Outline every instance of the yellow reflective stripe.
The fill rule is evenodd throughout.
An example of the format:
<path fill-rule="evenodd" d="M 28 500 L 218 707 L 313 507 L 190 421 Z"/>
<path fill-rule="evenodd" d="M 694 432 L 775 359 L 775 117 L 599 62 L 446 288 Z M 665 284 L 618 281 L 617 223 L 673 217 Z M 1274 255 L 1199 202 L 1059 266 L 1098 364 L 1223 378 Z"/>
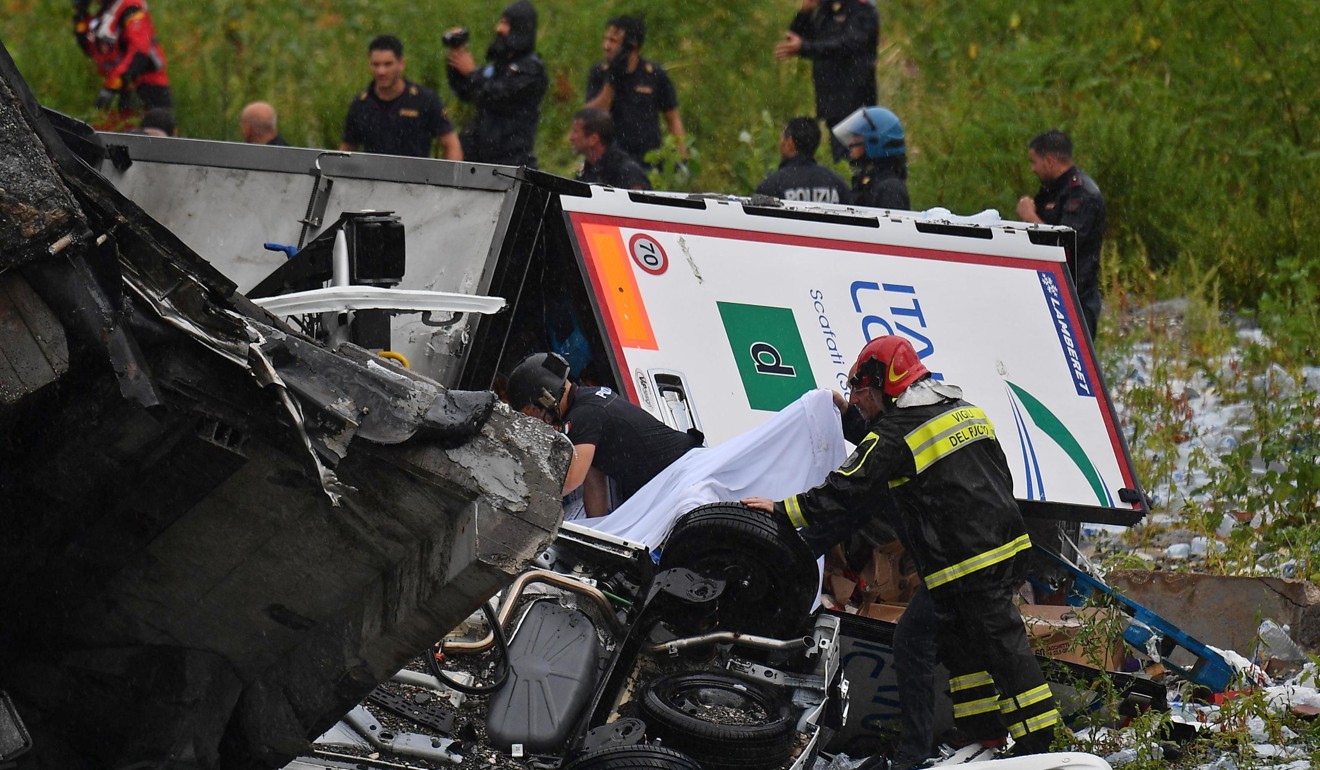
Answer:
<path fill-rule="evenodd" d="M 864 437 L 842 467 L 837 472 L 844 476 L 851 476 L 864 465 L 869 454 L 879 444 L 879 436 L 872 431 Z"/>
<path fill-rule="evenodd" d="M 953 712 L 954 718 L 958 719 L 981 714 L 998 711 L 997 696 L 992 696 L 953 705 Z"/>
<path fill-rule="evenodd" d="M 1029 719 L 1025 722 L 1028 732 L 1035 732 L 1047 728 L 1060 722 L 1060 713 L 1056 710 L 1052 709 L 1045 713 Z"/>
<path fill-rule="evenodd" d="M 802 512 L 800 503 L 797 494 L 783 501 L 786 511 L 791 523 L 798 528 L 802 528 L 808 526 L 804 516 Z"/>
<path fill-rule="evenodd" d="M 954 409 L 928 421 L 907 435 L 905 440 L 913 456 L 918 475 L 940 459 L 975 441 L 996 437 L 993 426 L 983 411 L 976 407 L 967 406 Z"/>
<path fill-rule="evenodd" d="M 897 479 L 891 480 L 888 483 L 889 488 L 894 488 L 906 483 L 910 481 L 910 477 L 905 477 Z"/>
<path fill-rule="evenodd" d="M 1026 708 L 1051 698 L 1052 694 L 1048 684 L 1043 684 L 1038 687 L 1018 695 L 1004 699 L 1001 703 L 1001 711 L 1006 714 L 1019 709 Z"/>
<path fill-rule="evenodd" d="M 1031 732 L 1036 732 L 1050 727 L 1060 722 L 1060 716 L 1058 710 L 1052 710 L 1021 722 L 1013 722 L 1008 725 L 1010 735 L 1015 739 L 1020 739 Z"/>
<path fill-rule="evenodd" d="M 925 577 L 926 587 L 931 589 L 941 586 L 979 570 L 1010 558 L 1018 553 L 1032 547 L 1028 534 L 1023 534 L 1014 540 L 991 550 L 977 555 Z"/>
<path fill-rule="evenodd" d="M 990 674 L 985 671 L 949 678 L 949 683 L 951 692 L 957 692 L 985 685 L 993 685 L 993 680 Z"/>

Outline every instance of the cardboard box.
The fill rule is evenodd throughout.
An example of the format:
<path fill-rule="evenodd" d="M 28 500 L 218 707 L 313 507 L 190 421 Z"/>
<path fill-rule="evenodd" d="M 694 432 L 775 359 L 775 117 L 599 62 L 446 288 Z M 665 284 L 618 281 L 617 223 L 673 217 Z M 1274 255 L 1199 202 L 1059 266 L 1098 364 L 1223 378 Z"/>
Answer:
<path fill-rule="evenodd" d="M 1126 658 L 1126 650 L 1122 635 L 1125 619 L 1117 609 L 1026 604 L 1019 607 L 1028 631 L 1029 640 L 1037 653 L 1050 658 L 1108 670 L 1120 670 Z"/>

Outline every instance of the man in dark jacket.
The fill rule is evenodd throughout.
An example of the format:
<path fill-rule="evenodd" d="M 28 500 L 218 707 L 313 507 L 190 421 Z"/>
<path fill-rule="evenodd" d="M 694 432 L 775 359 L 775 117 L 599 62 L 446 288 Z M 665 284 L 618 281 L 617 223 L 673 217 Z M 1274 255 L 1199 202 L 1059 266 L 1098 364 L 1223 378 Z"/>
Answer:
<path fill-rule="evenodd" d="M 611 18 L 607 25 L 603 41 L 604 61 L 593 66 L 589 73 L 586 88 L 586 107 L 607 110 L 614 122 L 618 147 L 647 169 L 646 154 L 662 146 L 659 118 L 676 141 L 680 154 L 685 154 L 685 131 L 679 111 L 676 90 L 671 80 L 661 65 L 640 55 L 645 38 L 645 25 L 641 17 L 625 15 Z"/>
<path fill-rule="evenodd" d="M 568 380 L 569 364 L 563 357 L 553 353 L 537 353 L 527 357 L 514 368 L 508 379 L 508 401 L 511 408 L 564 430 L 576 449 L 562 489 L 565 496 L 582 486 L 585 511 L 590 518 L 610 513 L 608 479 L 616 483 L 622 502 L 688 451 L 702 444 L 704 439 L 698 431 L 680 432 L 669 427 L 641 408 L 606 387 L 583 387 Z"/>
<path fill-rule="evenodd" d="M 633 158 L 619 148 L 614 140 L 614 124 L 609 114 L 603 110 L 587 108 L 575 113 L 569 141 L 575 153 L 584 157 L 583 167 L 575 176 L 581 181 L 606 185 L 623 189 L 640 190 L 650 189 L 650 184 L 645 171 Z"/>
<path fill-rule="evenodd" d="M 505 9 L 496 27 L 496 38 L 486 51 L 486 66 L 479 68 L 466 44 L 449 50 L 447 72 L 450 85 L 459 99 L 474 104 L 478 110 L 474 122 L 462 131 L 460 137 L 465 159 L 470 161 L 535 167 L 537 163 L 534 151 L 541 104 L 549 85 L 545 65 L 535 51 L 537 24 L 537 13 L 528 0 L 519 0 Z"/>
<path fill-rule="evenodd" d="M 1029 144 L 1029 158 L 1033 172 L 1042 183 L 1035 197 L 1022 196 L 1017 205 L 1018 217 L 1027 222 L 1071 227 L 1076 233 L 1076 250 L 1067 254 L 1090 336 L 1093 340 L 1102 305 L 1099 284 L 1100 257 L 1106 218 L 1105 204 L 1100 190 L 1092 178 L 1073 164 L 1073 145 L 1069 135 L 1055 128 L 1037 136 Z"/>
<path fill-rule="evenodd" d="M 860 108 L 832 128 L 836 139 L 848 148 L 854 172 L 852 183 L 852 204 L 878 208 L 907 210 L 911 207 L 906 185 L 907 171 L 905 136 L 901 122 L 892 111 L 879 106 Z"/>
<path fill-rule="evenodd" d="M 878 100 L 875 72 L 879 37 L 880 19 L 873 0 L 801 0 L 800 10 L 791 23 L 785 40 L 775 46 L 775 57 L 781 61 L 800 56 L 811 60 L 817 115 L 828 126 L 833 126 L 859 107 L 875 104 Z M 845 146 L 832 141 L 832 151 L 835 161 L 846 156 Z"/>
<path fill-rule="evenodd" d="M 780 149 L 782 160 L 777 171 L 768 176 L 755 190 L 756 194 L 771 196 L 785 200 L 836 203 L 848 203 L 851 197 L 847 183 L 832 171 L 818 164 L 814 158 L 822 135 L 816 121 L 807 117 L 798 117 L 789 121 L 781 136 Z"/>
<path fill-rule="evenodd" d="M 835 540 L 858 528 L 859 515 L 885 516 L 884 493 L 892 493 L 898 512 L 888 516 L 903 545 L 918 567 L 937 612 L 939 658 L 947 666 L 956 726 L 968 737 L 985 741 L 1001 737 L 1005 722 L 1017 754 L 1047 752 L 1060 719 L 1049 687 L 1032 652 L 1012 595 L 1026 574 L 1026 555 L 1031 543 L 1012 491 L 1012 478 L 993 426 L 983 411 L 962 399 L 960 389 L 934 380 L 906 338 L 883 335 L 866 344 L 850 374 L 850 399 L 869 429 L 845 464 L 815 488 L 779 502 L 756 498 L 742 501 L 751 507 L 787 516 L 794 525 L 818 539 Z"/>

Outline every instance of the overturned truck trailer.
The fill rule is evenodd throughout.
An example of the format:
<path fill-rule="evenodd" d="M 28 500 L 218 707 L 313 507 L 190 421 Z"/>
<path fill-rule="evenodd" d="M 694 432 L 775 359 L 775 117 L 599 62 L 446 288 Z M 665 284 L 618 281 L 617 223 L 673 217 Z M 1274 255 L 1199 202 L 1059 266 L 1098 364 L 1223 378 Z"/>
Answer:
<path fill-rule="evenodd" d="M 351 344 L 330 350 L 243 298 L 233 283 L 71 153 L 0 47 L 0 765 L 24 767 L 280 767 L 384 680 L 505 586 L 553 536 L 562 517 L 558 492 L 572 449 L 561 436 L 500 406 L 493 393 L 452 390 Z M 77 136 L 71 142 L 94 150 L 95 137 Z"/>

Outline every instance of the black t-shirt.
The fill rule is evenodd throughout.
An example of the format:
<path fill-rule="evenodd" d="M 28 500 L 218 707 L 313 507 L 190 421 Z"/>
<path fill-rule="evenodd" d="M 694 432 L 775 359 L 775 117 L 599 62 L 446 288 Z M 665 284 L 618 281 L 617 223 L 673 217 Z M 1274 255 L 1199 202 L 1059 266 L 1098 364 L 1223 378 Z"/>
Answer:
<path fill-rule="evenodd" d="M 565 417 L 565 432 L 574 445 L 591 444 L 596 446 L 593 466 L 616 481 L 625 500 L 698 443 L 691 435 L 670 428 L 641 408 L 633 404 L 606 387 L 578 387 L 572 392 Z"/>
<path fill-rule="evenodd" d="M 611 104 L 610 113 L 615 125 L 615 145 L 639 161 L 643 163 L 646 153 L 661 146 L 661 134 L 658 121 L 660 115 L 678 107 L 677 95 L 671 80 L 660 65 L 640 57 L 638 67 L 632 72 L 624 75 L 621 90 L 618 86 Z M 603 88 L 608 78 L 602 64 L 598 63 L 589 72 L 586 90 L 586 101 L 593 99 Z"/>
<path fill-rule="evenodd" d="M 454 128 L 439 97 L 429 89 L 405 79 L 405 87 L 401 96 L 389 101 L 383 101 L 377 97 L 374 83 L 354 97 L 349 107 L 342 139 L 345 144 L 357 146 L 365 152 L 405 156 L 430 157 L 433 138 L 451 133 Z"/>
<path fill-rule="evenodd" d="M 768 195 L 784 200 L 835 203 L 850 203 L 852 194 L 847 183 L 831 170 L 820 165 L 812 158 L 799 155 L 782 161 L 778 170 L 766 178 L 755 190 L 756 194 Z"/>
<path fill-rule="evenodd" d="M 606 185 L 623 189 L 637 189 L 650 190 L 650 184 L 646 173 L 634 159 L 615 145 L 611 145 L 595 163 L 586 162 L 576 178 L 581 181 Z"/>

